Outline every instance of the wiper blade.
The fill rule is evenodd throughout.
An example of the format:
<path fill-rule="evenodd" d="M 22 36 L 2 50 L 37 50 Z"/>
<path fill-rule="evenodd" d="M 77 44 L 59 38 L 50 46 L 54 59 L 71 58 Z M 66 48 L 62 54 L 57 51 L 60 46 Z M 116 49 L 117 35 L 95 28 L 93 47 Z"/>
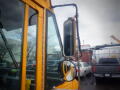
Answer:
<path fill-rule="evenodd" d="M 3 27 L 2 23 L 0 21 L 0 33 L 5 45 L 5 46 L 9 53 L 16 68 L 18 68 L 18 63 L 17 63 L 14 55 L 12 51 L 8 46 L 8 42 L 6 38 L 2 29 Z"/>

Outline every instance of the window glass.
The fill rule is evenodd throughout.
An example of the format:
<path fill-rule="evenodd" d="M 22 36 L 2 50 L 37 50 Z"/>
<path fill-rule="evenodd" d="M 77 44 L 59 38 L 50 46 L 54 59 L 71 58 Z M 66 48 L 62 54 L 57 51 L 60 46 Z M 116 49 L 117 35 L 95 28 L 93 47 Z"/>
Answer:
<path fill-rule="evenodd" d="M 50 13 L 48 11 L 47 14 L 47 65 L 46 72 L 47 70 L 46 75 L 46 90 L 50 90 L 61 82 L 62 82 L 62 80 L 59 70 L 59 68 L 60 70 L 59 65 L 62 60 L 62 56 L 61 52 L 62 53 L 60 44 L 59 39 L 57 32 L 58 32 L 54 16 Z"/>
<path fill-rule="evenodd" d="M 24 15 L 24 4 L 19 1 L 20 0 L 0 0 L 0 90 L 19 90 L 20 81 L 19 77 L 20 75 L 19 70 L 20 72 L 21 55 L 21 47 L 22 37 L 21 39 L 23 27 Z"/>
<path fill-rule="evenodd" d="M 119 64 L 118 60 L 116 59 L 118 58 L 100 58 L 99 63 L 100 64 Z"/>

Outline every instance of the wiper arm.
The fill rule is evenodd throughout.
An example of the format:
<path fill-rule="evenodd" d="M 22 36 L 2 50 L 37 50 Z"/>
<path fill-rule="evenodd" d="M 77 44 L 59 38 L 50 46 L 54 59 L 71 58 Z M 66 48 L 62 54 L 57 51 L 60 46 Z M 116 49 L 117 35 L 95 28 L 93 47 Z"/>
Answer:
<path fill-rule="evenodd" d="M 2 29 L 3 27 L 2 23 L 0 21 L 0 33 L 5 45 L 5 46 L 9 53 L 16 68 L 18 68 L 18 63 L 17 63 L 14 55 L 11 49 L 9 48 L 7 39 L 6 38 Z"/>

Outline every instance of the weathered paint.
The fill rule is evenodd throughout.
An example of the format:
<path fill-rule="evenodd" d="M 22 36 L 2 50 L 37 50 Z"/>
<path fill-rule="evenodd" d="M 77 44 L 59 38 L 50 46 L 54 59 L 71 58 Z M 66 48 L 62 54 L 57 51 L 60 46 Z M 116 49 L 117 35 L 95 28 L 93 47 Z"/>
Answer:
<path fill-rule="evenodd" d="M 29 7 L 26 3 L 25 8 L 25 14 L 24 19 L 25 17 L 24 21 L 24 25 L 23 36 L 22 49 L 22 65 L 21 78 L 21 90 L 26 90 L 26 68 L 27 54 L 27 45 L 28 47 L 27 42 L 28 28 L 28 23 L 29 11 Z"/>
<path fill-rule="evenodd" d="M 79 84 L 77 80 L 75 79 L 72 81 L 68 82 L 66 81 L 60 85 L 56 86 L 54 90 L 78 90 Z"/>
<path fill-rule="evenodd" d="M 50 1 L 46 0 L 21 0 L 26 4 L 27 4 L 25 8 L 26 10 L 25 18 L 24 23 L 24 30 L 23 49 L 22 54 L 23 52 L 22 59 L 22 73 L 21 86 L 21 90 L 25 90 L 26 80 L 26 64 L 27 56 L 26 58 L 27 54 L 27 36 L 28 24 L 28 20 L 29 12 L 28 14 L 29 8 L 29 6 L 36 10 L 38 13 L 38 23 L 37 40 L 37 46 L 36 51 L 37 49 L 36 58 L 36 90 L 44 90 L 45 88 L 44 89 L 45 75 L 45 63 L 46 57 L 45 53 L 46 47 L 45 48 L 46 41 L 45 37 L 46 33 L 45 28 L 46 30 L 46 25 L 45 20 L 46 22 L 45 18 L 46 20 L 46 13 L 45 15 L 46 10 L 48 10 L 52 11 Z M 78 90 L 79 84 L 77 80 L 75 80 L 68 82 L 64 82 L 64 83 L 59 85 L 55 87 L 55 90 Z"/>
<path fill-rule="evenodd" d="M 41 8 L 38 12 L 38 24 L 37 39 L 37 44 L 36 51 L 37 49 L 36 56 L 36 89 L 34 90 L 44 90 L 43 85 L 44 84 L 43 81 L 44 83 L 43 78 L 43 71 L 44 73 L 43 68 L 43 41 L 42 43 L 43 39 L 43 32 L 44 28 L 43 30 L 44 24 L 44 10 Z"/>
<path fill-rule="evenodd" d="M 50 9 L 51 9 L 51 4 L 50 0 L 32 0 L 32 1 L 45 8 Z"/>

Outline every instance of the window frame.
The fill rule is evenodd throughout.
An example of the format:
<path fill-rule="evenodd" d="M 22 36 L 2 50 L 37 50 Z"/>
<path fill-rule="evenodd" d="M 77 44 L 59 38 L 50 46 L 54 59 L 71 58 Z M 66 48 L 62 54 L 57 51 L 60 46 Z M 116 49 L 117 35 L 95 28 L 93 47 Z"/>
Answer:
<path fill-rule="evenodd" d="M 54 15 L 51 11 L 47 10 L 46 11 L 46 53 L 47 51 L 47 44 L 48 36 L 47 38 L 48 34 L 48 24 L 47 26 L 48 18 L 48 13 L 49 13 L 53 16 L 53 20 L 55 25 L 57 35 L 60 46 L 62 53 L 62 57 L 63 55 L 63 47 L 61 38 L 58 26 L 55 14 Z"/>
<path fill-rule="evenodd" d="M 55 14 L 48 10 L 45 11 L 46 15 L 45 14 L 46 18 L 46 22 L 45 20 L 46 24 L 45 27 L 46 25 L 45 29 L 45 33 L 46 31 L 45 36 L 46 40 L 45 41 L 45 58 L 46 56 L 45 60 L 46 64 L 45 62 L 45 85 L 46 85 L 47 75 L 47 53 L 48 41 L 47 43 L 48 39 L 48 23 L 47 25 L 48 19 L 48 13 L 50 13 L 52 15 L 53 19 L 53 21 L 55 25 L 56 31 L 55 29 L 56 33 L 56 36 L 57 34 L 59 44 L 61 49 L 61 55 L 62 57 L 60 58 L 64 57 L 63 51 L 63 47 L 61 38 L 58 26 Z M 56 84 L 56 86 L 64 82 L 64 80 L 60 82 L 61 83 Z M 46 90 L 46 88 L 45 86 L 45 90 Z"/>

